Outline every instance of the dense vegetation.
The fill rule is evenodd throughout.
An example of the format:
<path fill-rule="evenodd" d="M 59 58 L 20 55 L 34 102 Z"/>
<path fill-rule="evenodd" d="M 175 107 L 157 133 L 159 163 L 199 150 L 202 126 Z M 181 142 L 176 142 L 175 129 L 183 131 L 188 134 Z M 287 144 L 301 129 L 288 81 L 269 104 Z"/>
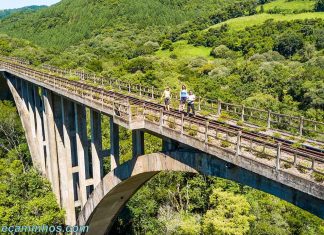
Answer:
<path fill-rule="evenodd" d="M 4 31 L 13 36 L 25 38 L 43 46 L 63 48 L 72 44 L 76 43 L 85 38 L 90 38 L 95 31 L 102 29 L 113 31 L 122 31 L 126 28 L 130 31 L 138 29 L 150 31 L 150 27 L 159 29 L 159 34 L 169 30 L 173 27 L 186 22 L 194 22 L 202 27 L 206 24 L 215 23 L 225 19 L 254 13 L 256 4 L 255 0 L 238 0 L 234 1 L 216 0 L 206 0 L 203 4 L 198 0 L 192 0 L 188 1 L 178 0 L 171 1 L 167 0 L 153 0 L 149 1 L 141 0 L 136 1 L 124 0 L 117 1 L 113 0 L 102 1 L 86 0 L 64 0 L 54 6 L 31 14 L 23 14 L 12 16 L 0 22 L 0 31 Z"/>
<path fill-rule="evenodd" d="M 133 82 L 139 82 L 162 89 L 167 85 L 176 90 L 184 83 L 197 94 L 212 99 L 219 99 L 301 116 L 324 121 L 324 13 L 320 12 L 323 1 L 295 0 L 258 1 L 250 0 L 227 1 L 223 0 L 182 0 L 168 1 L 164 0 L 136 1 L 122 0 L 118 1 L 108 0 L 96 1 L 74 0 L 64 0 L 55 6 L 29 14 L 16 14 L 0 22 L 0 31 L 10 35 L 0 34 L 0 54 L 25 58 L 35 65 L 48 64 L 70 69 L 80 69 L 107 77 L 114 77 Z M 324 234 L 323 221 L 289 204 L 269 195 L 229 181 L 196 175 L 175 173 L 164 173 L 155 177 L 142 188 L 130 201 L 119 217 L 113 229 L 114 234 L 289 234 Z M 121 148 L 122 162 L 131 158 L 131 132 L 121 128 Z M 146 153 L 160 151 L 161 141 L 154 137 L 146 135 Z M 105 149 L 109 147 L 108 123 L 104 123 L 104 141 Z M 109 171 L 109 159 L 105 159 L 105 171 Z"/>
<path fill-rule="evenodd" d="M 52 193 L 50 183 L 37 172 L 31 165 L 31 160 L 18 114 L 12 103 L 8 101 L 0 101 L 0 191 L 0 225 L 15 226 L 28 225 L 58 225 L 63 223 L 64 219 L 64 212 L 58 206 L 54 194 Z"/>
<path fill-rule="evenodd" d="M 23 8 L 12 9 L 8 9 L 0 10 L 0 19 L 6 18 L 7 17 L 13 14 L 29 13 L 40 9 L 46 8 L 48 6 L 39 6 L 33 5 L 35 6 L 21 7 Z"/>

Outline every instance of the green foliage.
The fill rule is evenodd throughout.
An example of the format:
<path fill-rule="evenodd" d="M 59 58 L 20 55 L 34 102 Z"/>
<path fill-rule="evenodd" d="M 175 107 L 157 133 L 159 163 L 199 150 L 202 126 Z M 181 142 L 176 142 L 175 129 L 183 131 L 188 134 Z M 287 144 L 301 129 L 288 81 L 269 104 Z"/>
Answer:
<path fill-rule="evenodd" d="M 226 148 L 230 147 L 231 145 L 231 143 L 229 141 L 223 140 L 221 142 L 221 147 Z"/>
<path fill-rule="evenodd" d="M 123 0 L 117 2 L 113 0 L 101 1 L 91 1 L 91 5 L 87 0 L 65 0 L 51 7 L 29 14 L 25 14 L 15 15 L 2 20 L 0 30 L 16 37 L 22 37 L 37 43 L 43 46 L 63 48 L 79 42 L 81 40 L 97 34 L 99 30 L 110 27 L 113 31 L 122 29 L 123 22 L 132 27 L 138 29 L 143 29 L 153 27 L 159 28 L 164 32 L 169 32 L 168 26 L 175 26 L 187 23 L 189 28 L 193 22 L 198 21 L 196 25 L 205 25 L 210 23 L 210 17 L 214 18 L 213 12 L 218 11 L 230 4 L 231 16 L 242 15 L 246 11 L 252 12 L 255 7 L 255 2 L 251 0 L 244 1 L 243 9 L 236 4 L 221 0 L 206 0 L 203 5 L 199 0 L 182 1 L 182 0 L 173 1 L 155 0 L 148 1 L 142 0 L 137 1 Z"/>
<path fill-rule="evenodd" d="M 277 39 L 274 46 L 274 50 L 278 51 L 278 52 L 286 57 L 292 56 L 293 55 L 299 50 L 303 47 L 303 39 L 301 34 L 299 34 L 292 32 L 286 32 Z"/>
<path fill-rule="evenodd" d="M 235 195 L 234 193 L 223 191 L 219 189 L 214 189 L 210 197 L 210 204 L 213 209 L 207 210 L 207 211 L 203 219 L 203 232 L 206 234 L 247 234 L 249 230 L 249 224 L 254 220 L 254 216 L 249 214 L 250 206 L 245 197 L 240 195 Z"/>
<path fill-rule="evenodd" d="M 10 9 L 0 10 L 0 19 L 6 18 L 7 17 L 13 14 L 17 14 L 28 13 L 42 9 L 48 7 L 46 6 L 38 6 L 34 5 L 36 6 L 30 6 L 14 9 Z"/>
<path fill-rule="evenodd" d="M 64 212 L 59 207 L 51 188 L 50 184 L 46 179 L 42 178 L 38 172 L 32 167 L 27 145 L 25 141 L 17 111 L 10 102 L 0 102 L 0 142 L 0 224 L 33 225 L 41 225 L 46 224 L 59 225 L 63 223 L 64 219 Z M 3 146 L 5 151 L 2 150 Z"/>
<path fill-rule="evenodd" d="M 224 45 L 221 45 L 212 50 L 211 55 L 215 57 L 216 58 L 221 58 L 225 59 L 234 57 L 235 55 L 228 47 Z"/>
<path fill-rule="evenodd" d="M 320 183 L 324 182 L 324 177 L 323 173 L 321 174 L 317 172 L 313 172 L 312 174 L 312 178 L 313 177 L 315 181 Z"/>
<path fill-rule="evenodd" d="M 197 136 L 198 132 L 198 126 L 194 125 L 193 124 L 189 125 L 186 124 L 184 127 L 184 131 L 188 133 L 188 135 L 193 136 L 193 137 Z"/>
<path fill-rule="evenodd" d="M 323 12 L 324 10 L 324 1 L 322 0 L 316 0 L 315 9 L 315 11 Z"/>
<path fill-rule="evenodd" d="M 264 11 L 274 10 L 280 12 L 308 11 L 310 1 L 305 1 L 304 8 L 300 7 L 300 0 L 285 2 L 279 1 L 209 0 L 172 1 L 156 0 L 148 1 L 110 0 L 104 1 L 64 0 L 55 6 L 32 14 L 14 15 L 0 22 L 0 30 L 16 37 L 29 39 L 47 48 L 41 48 L 27 41 L 0 35 L 0 53 L 7 56 L 17 56 L 27 59 L 35 65 L 45 63 L 68 69 L 77 69 L 161 89 L 167 85 L 176 93 L 183 82 L 198 95 L 215 100 L 220 99 L 226 102 L 242 102 L 247 106 L 298 115 L 322 121 L 324 117 L 322 96 L 324 60 L 322 49 L 324 48 L 323 31 L 324 22 L 322 13 L 286 14 L 256 14 L 256 3 L 264 4 Z M 220 234 L 323 234 L 322 220 L 274 197 L 232 182 L 211 177 L 181 173 L 161 173 L 145 184 L 128 203 L 113 228 L 112 234 L 207 234 L 211 231 Z M 63 217 L 53 200 L 53 196 L 48 196 L 48 183 L 38 179 L 30 168 L 30 159 L 27 146 L 18 128 L 19 144 L 15 144 L 18 150 L 0 151 L 8 160 L 0 164 L 0 184 L 3 177 L 15 176 L 10 183 L 14 186 L 11 190 L 4 183 L 5 190 L 0 192 L 0 199 L 4 198 L 5 207 L 0 203 L 0 215 L 7 221 L 21 213 L 25 222 L 25 214 L 31 214 L 34 222 L 60 223 Z M 120 143 L 121 163 L 131 159 L 131 131 L 120 128 Z M 158 138 L 145 134 L 145 148 L 147 153 L 160 151 L 162 143 Z M 110 147 L 108 119 L 104 119 L 102 125 L 104 150 Z M 0 120 L 6 120 L 14 110 L 1 107 Z M 12 197 L 26 197 L 32 201 L 27 207 Z M 110 158 L 104 158 L 105 173 L 110 171 Z M 175 121 L 171 117 L 167 125 L 173 129 L 177 128 Z M 224 121 L 232 117 L 223 111 L 220 120 Z M 221 140 L 221 146 L 228 148 L 232 144 Z M 7 146 L 9 141 L 1 135 L 0 140 Z M 271 4 L 281 4 L 280 8 L 269 8 Z M 31 178 L 23 183 L 20 175 Z M 215 106 L 207 111 L 215 115 Z M 18 195 L 7 194 L 8 189 Z M 7 123 L 15 126 L 15 120 Z M 158 117 L 149 117 L 158 122 Z M 197 135 L 196 129 L 191 135 Z M 25 194 L 19 195 L 21 189 Z M 208 28 L 212 24 L 221 23 Z M 7 113 L 2 118 L 1 113 Z"/>

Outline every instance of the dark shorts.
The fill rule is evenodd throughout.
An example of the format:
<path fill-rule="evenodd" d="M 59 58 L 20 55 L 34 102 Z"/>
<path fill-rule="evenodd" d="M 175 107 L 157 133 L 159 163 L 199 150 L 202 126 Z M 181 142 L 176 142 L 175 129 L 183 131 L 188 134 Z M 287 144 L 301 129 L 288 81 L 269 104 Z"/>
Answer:
<path fill-rule="evenodd" d="M 180 102 L 180 104 L 185 104 L 187 99 L 186 97 L 181 97 Z"/>
<path fill-rule="evenodd" d="M 170 98 L 165 98 L 164 101 L 165 105 L 169 105 L 170 103 Z"/>

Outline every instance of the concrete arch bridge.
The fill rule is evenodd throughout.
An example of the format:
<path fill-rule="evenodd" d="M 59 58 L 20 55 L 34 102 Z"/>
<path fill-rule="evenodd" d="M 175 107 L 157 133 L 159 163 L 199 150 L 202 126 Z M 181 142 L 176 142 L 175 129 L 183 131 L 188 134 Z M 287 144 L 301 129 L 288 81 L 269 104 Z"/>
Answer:
<path fill-rule="evenodd" d="M 66 224 L 71 225 L 77 224 L 90 226 L 89 234 L 107 234 L 119 212 L 131 196 L 148 180 L 160 171 L 181 171 L 199 173 L 226 178 L 272 194 L 306 210 L 324 219 L 324 185 L 323 181 L 324 159 L 323 149 L 311 147 L 299 148 L 286 141 L 274 138 L 268 135 L 256 133 L 231 125 L 222 123 L 199 116 L 187 117 L 175 110 L 165 111 L 159 105 L 147 100 L 89 84 L 85 81 L 75 81 L 7 58 L 0 60 L 0 68 L 4 81 L 1 86 L 7 88 L 14 98 L 25 132 L 34 165 L 48 178 L 59 203 L 66 211 Z M 119 126 L 132 130 L 133 159 L 120 165 L 119 156 Z M 157 136 L 163 140 L 163 148 L 159 153 L 145 154 L 144 145 L 144 132 Z M 102 119 L 104 115 L 110 119 L 110 149 L 102 149 Z M 109 156 L 111 163 L 111 172 L 104 176 L 102 160 Z M 310 139 L 318 146 L 322 146 L 320 142 Z M 90 133 L 87 133 L 87 123 L 90 123 Z"/>

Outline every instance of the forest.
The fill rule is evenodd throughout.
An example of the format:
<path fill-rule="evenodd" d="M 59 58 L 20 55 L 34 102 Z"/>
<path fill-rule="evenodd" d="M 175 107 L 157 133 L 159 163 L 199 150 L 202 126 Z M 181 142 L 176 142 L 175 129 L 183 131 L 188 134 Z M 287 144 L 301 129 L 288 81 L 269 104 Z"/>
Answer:
<path fill-rule="evenodd" d="M 54 6 L 32 12 L 13 14 L 0 21 L 0 55 L 24 58 L 37 67 L 46 64 L 66 69 L 81 70 L 98 75 L 153 86 L 160 90 L 169 85 L 172 91 L 178 91 L 184 83 L 198 95 L 211 99 L 226 101 L 293 115 L 302 115 L 308 118 L 323 122 L 324 118 L 324 0 L 205 0 L 151 0 L 147 1 L 111 0 L 64 0 Z M 166 172 L 159 174 L 147 183 L 134 195 L 120 214 L 113 228 L 112 234 L 270 234 L 324 234 L 324 222 L 315 216 L 273 196 L 227 180 L 199 175 Z M 57 205 L 48 182 L 33 169 L 18 115 L 12 103 L 5 101 L 0 103 L 0 147 L 0 163 L 0 223 L 32 221 L 36 224 L 63 224 L 64 213 Z M 131 158 L 131 133 L 125 129 L 120 130 L 122 162 Z M 146 134 L 145 153 L 155 152 L 161 150 L 161 140 Z M 108 120 L 104 119 L 103 145 L 109 147 Z M 8 139 L 8 130 L 14 131 L 15 140 Z M 105 172 L 109 172 L 109 159 L 105 159 Z"/>

